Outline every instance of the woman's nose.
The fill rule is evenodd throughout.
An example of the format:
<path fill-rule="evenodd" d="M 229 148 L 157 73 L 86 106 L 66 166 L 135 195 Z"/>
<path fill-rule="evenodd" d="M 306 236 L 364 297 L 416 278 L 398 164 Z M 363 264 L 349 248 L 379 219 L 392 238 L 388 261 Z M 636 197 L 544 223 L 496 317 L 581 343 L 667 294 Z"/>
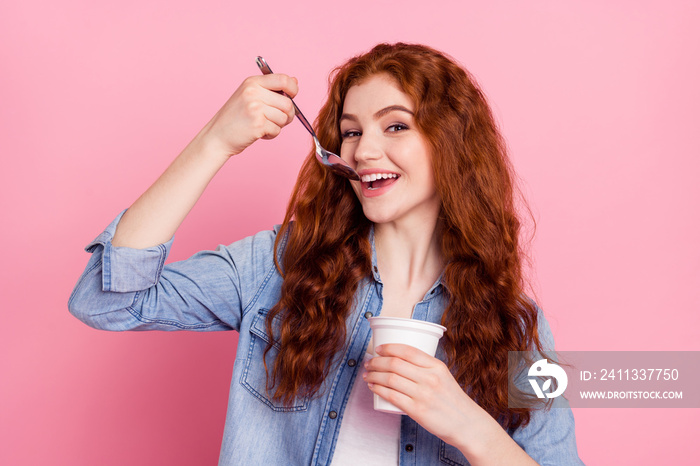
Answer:
<path fill-rule="evenodd" d="M 376 160 L 382 157 L 383 151 L 380 142 L 371 134 L 366 133 L 361 136 L 359 141 L 356 147 L 354 156 L 357 162 L 360 162 Z"/>

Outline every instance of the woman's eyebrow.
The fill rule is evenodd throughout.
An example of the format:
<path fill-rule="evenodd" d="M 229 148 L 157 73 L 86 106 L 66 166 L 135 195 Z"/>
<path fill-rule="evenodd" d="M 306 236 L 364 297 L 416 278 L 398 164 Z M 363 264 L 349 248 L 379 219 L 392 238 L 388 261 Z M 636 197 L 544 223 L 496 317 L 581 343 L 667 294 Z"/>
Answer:
<path fill-rule="evenodd" d="M 358 119 L 355 115 L 344 113 L 340 116 L 339 121 L 339 123 L 343 121 L 344 120 L 349 120 L 357 123 Z"/>
<path fill-rule="evenodd" d="M 384 108 L 378 111 L 374 114 L 374 118 L 377 119 L 393 111 L 400 111 L 405 112 L 413 116 L 414 112 L 405 107 L 401 105 L 392 105 Z"/>
<path fill-rule="evenodd" d="M 414 112 L 404 106 L 400 105 L 392 105 L 386 107 L 379 110 L 373 115 L 374 119 L 378 119 L 387 114 L 393 111 L 401 111 L 409 114 L 413 116 Z M 344 113 L 339 117 L 339 122 L 344 120 L 348 120 L 356 122 L 358 121 L 358 117 L 352 114 Z"/>

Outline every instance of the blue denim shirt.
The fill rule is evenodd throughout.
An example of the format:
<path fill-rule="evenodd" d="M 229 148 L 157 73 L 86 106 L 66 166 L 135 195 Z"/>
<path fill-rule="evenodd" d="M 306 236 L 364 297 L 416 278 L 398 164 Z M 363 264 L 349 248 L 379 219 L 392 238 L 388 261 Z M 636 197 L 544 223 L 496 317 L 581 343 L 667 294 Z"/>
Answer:
<path fill-rule="evenodd" d="M 197 331 L 236 330 L 240 333 L 229 397 L 227 416 L 219 461 L 220 465 L 286 464 L 303 465 L 330 465 L 352 385 L 363 370 L 360 363 L 370 340 L 369 317 L 380 314 L 382 306 L 382 282 L 377 272 L 374 245 L 372 240 L 372 276 L 361 283 L 356 293 L 356 305 L 347 319 L 347 345 L 344 353 L 337 355 L 319 396 L 309 399 L 297 399 L 291 408 L 280 405 L 266 393 L 263 352 L 270 338 L 265 329 L 266 314 L 279 299 L 282 279 L 274 264 L 274 242 L 278 230 L 265 231 L 213 251 L 203 251 L 186 260 L 164 265 L 172 242 L 141 250 L 111 246 L 111 240 L 121 215 L 85 249 L 93 253 L 69 300 L 69 309 L 79 319 L 92 327 L 114 331 L 135 330 L 193 330 Z M 540 465 L 582 465 L 577 454 L 573 416 L 569 408 L 534 412 L 528 425 L 510 432 L 512 438 Z M 399 465 L 469 465 L 459 450 L 429 433 L 408 416 L 402 416 L 399 451 Z M 439 323 L 446 304 L 439 279 L 415 307 L 412 318 Z M 553 348 L 552 335 L 546 320 L 540 314 L 540 339 Z M 277 347 L 268 352 L 268 364 L 274 359 Z"/>

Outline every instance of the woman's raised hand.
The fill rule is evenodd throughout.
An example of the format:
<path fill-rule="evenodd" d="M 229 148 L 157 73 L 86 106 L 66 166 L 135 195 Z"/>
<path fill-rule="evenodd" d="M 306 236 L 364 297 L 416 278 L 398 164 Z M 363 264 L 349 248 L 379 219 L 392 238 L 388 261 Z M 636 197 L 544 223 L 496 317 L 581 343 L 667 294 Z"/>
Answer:
<path fill-rule="evenodd" d="M 295 78 L 282 74 L 251 76 L 244 81 L 200 133 L 200 137 L 206 139 L 209 146 L 228 156 L 237 155 L 258 139 L 271 139 L 279 135 L 281 129 L 294 119 L 294 109 L 291 99 L 298 93 L 298 84 Z M 278 92 L 284 92 L 285 96 Z"/>
<path fill-rule="evenodd" d="M 295 96 L 298 90 L 296 79 L 280 74 L 248 77 L 223 106 L 147 191 L 143 193 L 126 212 L 119 223 L 112 242 L 113 246 L 122 246 L 134 248 L 146 248 L 168 241 L 197 201 L 211 180 L 231 156 L 239 153 L 260 138 L 270 139 L 278 135 L 283 127 L 291 122 L 294 116 L 294 108 L 290 98 L 277 92 L 281 91 L 290 96 Z"/>

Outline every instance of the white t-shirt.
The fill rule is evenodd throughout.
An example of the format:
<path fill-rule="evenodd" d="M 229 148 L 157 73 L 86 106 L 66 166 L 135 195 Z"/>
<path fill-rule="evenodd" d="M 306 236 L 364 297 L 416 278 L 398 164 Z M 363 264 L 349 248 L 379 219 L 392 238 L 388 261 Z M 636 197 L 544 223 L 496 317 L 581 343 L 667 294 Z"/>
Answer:
<path fill-rule="evenodd" d="M 333 455 L 331 466 L 356 466 L 360 464 L 364 466 L 376 466 L 398 465 L 401 415 L 381 412 L 373 410 L 373 394 L 359 374 L 351 391 L 347 406 L 344 412 L 338 438 Z M 366 353 L 365 361 L 372 358 L 372 354 Z"/>

